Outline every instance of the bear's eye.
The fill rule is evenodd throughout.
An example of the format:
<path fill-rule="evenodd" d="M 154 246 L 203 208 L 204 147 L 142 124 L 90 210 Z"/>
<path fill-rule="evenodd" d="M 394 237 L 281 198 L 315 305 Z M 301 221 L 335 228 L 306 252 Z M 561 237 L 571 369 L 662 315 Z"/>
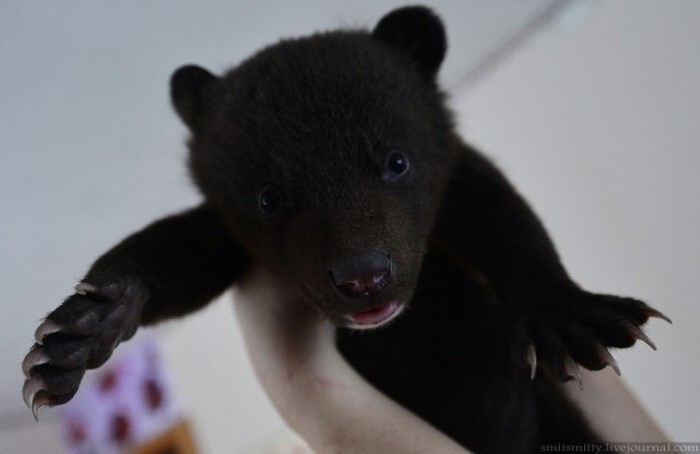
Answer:
<path fill-rule="evenodd" d="M 270 215 L 277 214 L 283 210 L 285 202 L 284 197 L 280 189 L 273 185 L 267 185 L 261 191 L 258 200 L 259 209 L 264 213 Z"/>
<path fill-rule="evenodd" d="M 408 172 L 410 165 L 408 158 L 403 153 L 394 151 L 389 153 L 386 158 L 385 165 L 385 178 L 390 179 L 395 179 L 404 175 Z"/>

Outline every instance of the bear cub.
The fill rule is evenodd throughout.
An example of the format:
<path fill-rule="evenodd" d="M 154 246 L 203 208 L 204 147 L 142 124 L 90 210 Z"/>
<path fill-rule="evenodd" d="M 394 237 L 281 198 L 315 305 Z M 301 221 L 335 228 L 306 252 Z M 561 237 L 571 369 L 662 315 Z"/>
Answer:
<path fill-rule="evenodd" d="M 628 348 L 640 339 L 654 346 L 640 328 L 651 317 L 666 317 L 637 299 L 589 292 L 577 285 L 564 268 L 547 233 L 531 209 L 492 163 L 458 136 L 435 77 L 448 48 L 442 22 L 431 10 L 416 5 L 395 10 L 383 17 L 373 30 L 339 30 L 283 41 L 262 50 L 219 77 L 194 64 L 177 69 L 170 82 L 173 106 L 191 133 L 189 167 L 204 199 L 200 205 L 156 222 L 130 236 L 99 258 L 69 297 L 36 330 L 36 342 L 22 364 L 27 377 L 22 394 L 34 413 L 42 406 L 64 404 L 75 394 L 85 370 L 103 365 L 120 342 L 129 339 L 138 327 L 194 312 L 236 283 L 253 259 L 271 270 L 338 327 L 338 348 L 351 364 L 376 387 L 469 449 L 480 453 L 535 452 L 542 443 L 597 441 L 597 437 L 557 388 L 557 381 L 581 380 L 577 365 L 593 370 L 617 366 L 607 348 Z"/>

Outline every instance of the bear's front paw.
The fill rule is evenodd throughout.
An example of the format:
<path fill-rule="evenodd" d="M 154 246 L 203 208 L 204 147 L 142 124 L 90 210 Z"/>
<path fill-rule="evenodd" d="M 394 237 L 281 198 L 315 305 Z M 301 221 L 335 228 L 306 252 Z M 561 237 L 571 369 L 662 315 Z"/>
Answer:
<path fill-rule="evenodd" d="M 75 287 L 76 293 L 66 299 L 62 305 L 48 315 L 35 332 L 36 341 L 22 362 L 22 369 L 26 377 L 22 392 L 25 403 L 30 407 L 35 418 L 41 406 L 63 404 L 71 399 L 77 391 L 85 370 L 99 367 L 109 358 L 119 342 L 131 338 L 139 325 L 141 311 L 150 291 L 135 278 L 120 278 L 94 282 L 82 282 Z"/>
<path fill-rule="evenodd" d="M 651 316 L 661 318 L 671 323 L 670 319 L 655 309 L 636 299 L 611 295 L 589 293 L 577 288 L 573 288 L 540 295 L 525 305 L 526 311 L 520 312 L 514 321 L 515 331 L 515 359 L 522 365 L 529 368 L 533 380 L 538 368 L 546 371 L 562 381 L 576 380 L 583 387 L 578 363 L 590 370 L 599 370 L 609 365 L 619 375 L 620 371 L 613 357 L 608 350 L 609 347 L 622 348 L 630 347 L 638 340 L 642 340 L 656 351 L 656 346 L 641 328 Z"/>

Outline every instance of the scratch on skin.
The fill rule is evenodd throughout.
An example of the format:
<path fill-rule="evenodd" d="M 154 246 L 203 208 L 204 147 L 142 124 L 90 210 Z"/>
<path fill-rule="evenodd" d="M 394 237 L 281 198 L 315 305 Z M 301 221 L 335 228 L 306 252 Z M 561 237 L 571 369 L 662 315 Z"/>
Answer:
<path fill-rule="evenodd" d="M 315 378 L 315 382 L 326 388 L 337 389 L 348 389 L 349 385 L 335 381 L 331 379 L 326 378 L 322 376 L 318 376 Z"/>

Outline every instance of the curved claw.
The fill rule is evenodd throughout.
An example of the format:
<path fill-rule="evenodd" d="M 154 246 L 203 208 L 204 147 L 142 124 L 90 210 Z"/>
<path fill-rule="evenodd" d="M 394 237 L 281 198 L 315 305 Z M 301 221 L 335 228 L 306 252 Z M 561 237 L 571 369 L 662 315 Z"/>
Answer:
<path fill-rule="evenodd" d="M 598 343 L 597 350 L 599 355 L 604 364 L 606 364 L 610 366 L 618 376 L 622 376 L 620 370 L 615 360 L 611 354 L 606 348 L 599 344 Z"/>
<path fill-rule="evenodd" d="M 578 365 L 572 358 L 567 356 L 564 360 L 567 371 L 571 371 L 574 375 L 570 375 L 578 384 L 580 390 L 583 390 L 583 382 L 580 370 Z"/>
<path fill-rule="evenodd" d="M 656 346 L 653 342 L 641 329 L 627 321 L 623 321 L 622 325 L 626 330 L 631 337 L 638 339 L 644 342 L 648 345 L 654 350 L 658 350 Z"/>
<path fill-rule="evenodd" d="M 535 379 L 537 368 L 537 358 L 535 346 L 531 343 L 527 346 L 526 355 L 526 361 L 530 366 L 530 379 L 533 380 Z"/>
<path fill-rule="evenodd" d="M 81 295 L 86 295 L 90 293 L 93 293 L 97 291 L 97 287 L 89 283 L 85 282 L 81 282 L 74 286 L 74 288 L 75 292 Z"/>
<path fill-rule="evenodd" d="M 51 400 L 47 392 L 41 389 L 34 397 L 31 404 L 31 408 L 35 421 L 38 421 L 38 414 L 40 409 L 45 406 L 50 404 Z"/>
<path fill-rule="evenodd" d="M 41 345 L 45 336 L 61 331 L 62 327 L 58 324 L 49 319 L 46 319 L 39 325 L 35 331 L 34 336 L 37 344 Z"/>
<path fill-rule="evenodd" d="M 49 362 L 49 357 L 45 353 L 43 349 L 37 343 L 30 351 L 25 357 L 22 363 L 22 370 L 26 378 L 30 378 L 29 374 L 32 368 L 35 366 L 47 363 Z"/>
<path fill-rule="evenodd" d="M 659 311 L 653 308 L 649 307 L 647 307 L 644 311 L 648 317 L 653 317 L 660 318 L 666 321 L 671 324 L 673 323 L 671 319 L 670 318 Z"/>
<path fill-rule="evenodd" d="M 26 380 L 25 380 L 22 391 L 22 395 L 25 403 L 30 408 L 36 394 L 46 388 L 46 384 L 42 377 L 38 375 L 36 375 Z"/>

